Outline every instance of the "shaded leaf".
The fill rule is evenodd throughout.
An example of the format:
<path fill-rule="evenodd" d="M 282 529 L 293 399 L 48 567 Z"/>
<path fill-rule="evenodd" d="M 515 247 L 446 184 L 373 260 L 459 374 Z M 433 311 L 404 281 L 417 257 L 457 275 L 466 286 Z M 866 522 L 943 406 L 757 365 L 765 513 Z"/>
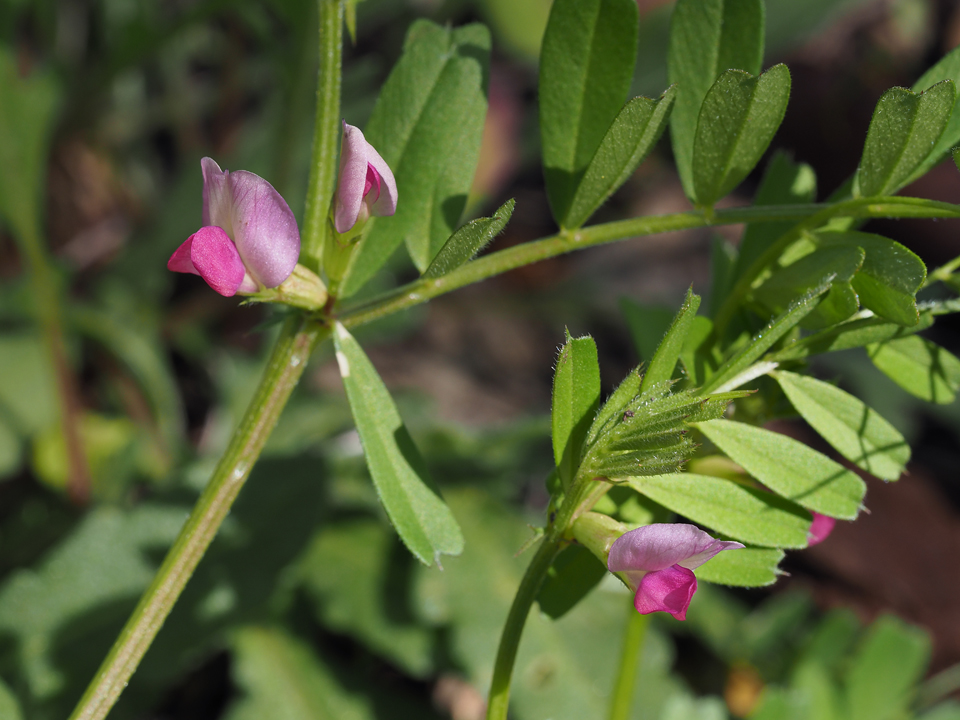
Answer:
<path fill-rule="evenodd" d="M 952 81 L 946 80 L 919 94 L 903 88 L 891 88 L 882 95 L 876 106 L 868 131 L 856 183 L 860 196 L 869 197 L 892 194 L 905 185 L 925 160 L 930 157 L 950 118 L 955 102 L 955 88 Z"/>
<path fill-rule="evenodd" d="M 573 338 L 569 336 L 558 357 L 554 380 L 551 415 L 553 451 L 562 487 L 567 488 L 572 483 L 579 468 L 584 441 L 599 406 L 601 387 L 596 345 L 591 337 Z"/>
<path fill-rule="evenodd" d="M 730 69 L 739 69 L 755 75 L 761 71 L 764 46 L 764 5 L 762 0 L 678 0 L 671 21 L 668 60 L 669 83 L 678 85 L 677 101 L 671 117 L 671 139 L 677 166 L 685 192 L 689 198 L 695 199 L 693 173 L 694 141 L 703 100 L 721 72 Z"/>
<path fill-rule="evenodd" d="M 551 566 L 537 595 L 537 601 L 542 612 L 554 619 L 558 619 L 564 615 L 586 596 L 602 579 L 607 571 L 603 563 L 598 560 L 594 554 L 581 545 L 571 545 L 559 554 Z"/>
<path fill-rule="evenodd" d="M 354 294 L 388 259 L 403 240 L 416 266 L 423 272 L 459 223 L 476 168 L 487 103 L 486 96 L 490 41 L 488 30 L 478 23 L 457 28 L 445 28 L 426 20 L 418 20 L 409 28 L 402 55 L 384 85 L 365 131 L 366 140 L 375 147 L 395 174 L 400 199 L 395 216 L 368 220 L 367 232 L 354 253 L 341 287 L 343 297 Z"/>
<path fill-rule="evenodd" d="M 725 70 L 706 93 L 699 115 L 693 150 L 693 184 L 696 203 L 709 208 L 740 184 L 759 161 L 783 120 L 790 94 L 791 80 L 787 66 L 780 64 L 771 68 L 758 77 L 741 70 Z"/>
<path fill-rule="evenodd" d="M 910 448 L 903 436 L 878 413 L 858 399 L 835 386 L 810 377 L 783 371 L 771 373 L 800 415 L 828 442 L 845 457 L 876 477 L 889 481 L 898 480 L 910 458 Z"/>
<path fill-rule="evenodd" d="M 944 405 L 953 401 L 960 386 L 960 361 L 952 353 L 924 338 L 914 335 L 910 335 L 867 346 L 867 352 L 874 365 L 906 391 L 922 399 Z"/>
<path fill-rule="evenodd" d="M 510 199 L 499 208 L 492 217 L 475 219 L 458 229 L 446 242 L 423 274 L 424 278 L 432 279 L 444 276 L 472 259 L 502 231 L 512 215 L 515 205 L 514 199 Z"/>
<path fill-rule="evenodd" d="M 242 696 L 233 702 L 226 714 L 227 720 L 257 720 L 268 717 L 272 720 L 361 720 L 374 717 L 365 700 L 349 693 L 339 684 L 317 655 L 302 641 L 290 635 L 283 629 L 248 626 L 236 630 L 230 638 L 234 655 L 232 670 L 235 681 L 242 690 Z"/>
<path fill-rule="evenodd" d="M 859 512 L 866 487 L 859 477 L 824 455 L 797 441 L 784 435 L 741 423 L 727 420 L 712 420 L 696 425 L 704 434 L 735 462 L 773 491 L 811 510 L 842 519 L 854 519 Z"/>
<path fill-rule="evenodd" d="M 920 314 L 920 320 L 916 326 L 908 328 L 877 317 L 859 318 L 847 321 L 833 328 L 829 328 L 801 339 L 768 356 L 771 361 L 779 362 L 804 358 L 819 354 L 865 346 L 897 338 L 906 337 L 932 326 L 934 318 L 930 312 Z"/>
<path fill-rule="evenodd" d="M 389 393 L 360 346 L 342 325 L 337 324 L 333 337 L 340 371 L 371 475 L 384 508 L 404 543 L 419 560 L 428 565 L 439 560 L 441 554 L 459 554 L 463 548 L 463 539 L 456 521 L 429 475 L 420 454 L 402 421 Z"/>
<path fill-rule="evenodd" d="M 773 272 L 767 280 L 753 292 L 756 299 L 775 312 L 781 312 L 797 297 L 825 283 L 849 284 L 864 262 L 865 252 L 857 246 L 835 246 L 817 249 L 794 262 Z M 858 309 L 856 294 L 854 293 L 852 309 L 837 320 L 845 320 Z M 829 294 L 823 300 L 828 303 Z"/>
<path fill-rule="evenodd" d="M 631 0 L 554 0 L 541 47 L 539 89 L 540 127 L 546 188 L 554 216 L 562 226 L 567 221 L 574 196 L 592 159 L 625 101 L 634 71 L 638 31 L 638 13 L 636 3 Z"/>
<path fill-rule="evenodd" d="M 950 154 L 951 149 L 960 143 L 960 96 L 954 104 L 946 127 L 929 154 L 917 167 L 913 174 L 904 182 L 905 186 L 924 174 Z M 951 80 L 955 87 L 960 85 L 960 48 L 954 48 L 919 78 L 912 88 L 915 93 L 920 93 L 945 80 Z"/>
<path fill-rule="evenodd" d="M 671 86 L 656 100 L 644 97 L 633 98 L 625 105 L 610 125 L 575 192 L 568 211 L 560 223 L 564 228 L 576 228 L 582 225 L 633 173 L 654 147 L 665 129 L 676 95 L 676 86 Z"/>
<path fill-rule="evenodd" d="M 806 548 L 811 516 L 799 506 L 772 493 L 740 485 L 724 479 L 688 473 L 630 478 L 627 483 L 638 492 L 681 515 L 742 542 L 769 547 Z"/>

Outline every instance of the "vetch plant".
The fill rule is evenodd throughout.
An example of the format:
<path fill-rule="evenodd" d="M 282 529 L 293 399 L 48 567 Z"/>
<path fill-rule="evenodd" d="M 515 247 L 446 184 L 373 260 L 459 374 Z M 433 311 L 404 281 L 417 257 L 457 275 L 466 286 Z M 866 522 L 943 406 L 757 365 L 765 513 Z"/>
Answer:
<path fill-rule="evenodd" d="M 628 98 L 637 58 L 638 12 L 635 0 L 554 0 L 540 54 L 539 123 L 545 190 L 558 231 L 550 236 L 483 253 L 509 222 L 516 204 L 510 199 L 491 215 L 462 222 L 478 160 L 487 104 L 491 39 L 483 25 L 446 26 L 416 21 L 362 131 L 341 119 L 343 21 L 356 22 L 354 0 L 320 0 L 317 105 L 301 238 L 291 210 L 269 182 L 247 171 L 226 172 L 204 158 L 203 227 L 176 249 L 167 267 L 199 275 L 219 294 L 283 305 L 277 337 L 255 392 L 184 525 L 74 711 L 73 719 L 104 719 L 137 669 L 237 499 L 318 345 L 330 341 L 374 492 L 387 520 L 359 526 L 358 535 L 386 541 L 386 522 L 409 552 L 440 585 L 467 559 L 477 527 L 464 521 L 482 502 L 454 501 L 428 467 L 397 405 L 353 331 L 470 284 L 576 249 L 679 230 L 743 224 L 739 246 L 717 242 L 709 308 L 691 288 L 676 314 L 630 302 L 624 305 L 642 362 L 605 398 L 594 339 L 567 335 L 556 361 L 550 423 L 553 470 L 545 480 L 550 502 L 530 544 L 535 547 L 503 625 L 493 668 L 470 655 L 469 643 L 443 648 L 476 678 L 490 676 L 487 719 L 506 719 L 521 639 L 535 603 L 552 622 L 583 602 L 608 571 L 618 574 L 634 595 L 627 631 L 609 712 L 611 720 L 629 717 L 645 619 L 636 613 L 665 612 L 691 624 L 709 583 L 751 588 L 774 584 L 786 553 L 823 541 L 837 519 L 854 520 L 864 508 L 866 484 L 851 468 L 896 482 L 911 455 L 904 436 L 864 400 L 811 375 L 811 358 L 836 351 L 861 349 L 867 359 L 909 393 L 933 403 L 952 403 L 960 387 L 960 359 L 919 333 L 960 308 L 956 260 L 930 272 L 907 246 L 861 228 L 868 218 L 960 218 L 960 205 L 896 194 L 960 145 L 959 50 L 954 50 L 909 89 L 893 88 L 879 99 L 860 160 L 843 186 L 818 202 L 815 170 L 778 152 L 768 156 L 751 206 L 718 207 L 760 165 L 786 113 L 807 111 L 789 105 L 792 78 L 785 64 L 765 68 L 763 0 L 677 0 L 671 20 L 667 66 L 670 83 L 657 98 Z M 263 601 L 224 633 L 250 688 L 286 663 L 263 661 L 273 653 L 302 668 L 303 701 L 316 717 L 334 716 L 350 703 L 326 705 L 323 663 L 289 628 L 258 627 L 262 608 L 292 604 Z M 655 148 L 668 130 L 689 210 L 585 225 Z M 0 194 L 0 211 L 29 259 L 41 328 L 57 366 L 64 368 L 59 306 L 40 239 L 39 205 L 13 191 Z M 55 644 L 6 619 L 0 593 L 0 630 L 12 633 L 34 687 L 51 687 Z M 0 132 L 0 158 L 31 150 L 32 169 L 41 167 L 37 143 L 20 146 L 4 138 L 33 137 L 30 123 L 16 123 L 16 113 L 47 90 L 11 83 L 20 96 Z M 296 586 L 310 562 L 344 560 L 321 539 L 289 548 L 284 588 Z M 832 447 L 833 457 L 764 426 L 770 418 L 798 415 Z M 191 619 L 229 617 L 235 592 L 215 583 Z M 373 291 L 371 282 L 399 253 L 409 259 L 410 282 Z M 434 603 L 436 643 L 456 612 L 456 591 Z M 372 647 L 389 647 L 394 617 L 363 636 Z M 835 697 L 798 681 L 797 718 L 808 717 L 806 697 Z M 370 567 L 343 571 L 359 584 L 388 574 L 371 560 Z M 505 585 L 499 576 L 461 594 L 491 593 Z M 375 543 L 356 543 L 348 532 L 350 562 Z M 14 598 L 42 585 L 9 584 Z M 35 108 L 52 117 L 53 103 L 36 101 Z M 851 708 L 870 692 L 849 691 Z M 143 539 L 149 550 L 170 539 Z M 844 687 L 868 687 L 853 675 Z M 917 294 L 937 283 L 939 294 Z"/>

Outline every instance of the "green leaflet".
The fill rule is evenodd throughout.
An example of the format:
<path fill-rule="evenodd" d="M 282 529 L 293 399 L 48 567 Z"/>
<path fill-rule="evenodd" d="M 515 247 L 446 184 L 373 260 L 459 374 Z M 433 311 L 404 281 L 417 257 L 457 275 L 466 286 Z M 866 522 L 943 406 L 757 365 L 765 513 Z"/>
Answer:
<path fill-rule="evenodd" d="M 794 262 L 773 272 L 767 280 L 753 292 L 754 297 L 773 312 L 782 312 L 793 299 L 826 282 L 843 286 L 850 287 L 850 282 L 864 262 L 865 252 L 857 246 L 836 246 L 817 249 Z M 852 309 L 834 322 L 845 320 L 858 310 L 856 295 L 854 293 Z"/>
<path fill-rule="evenodd" d="M 786 548 L 802 548 L 807 546 L 807 535 L 811 521 L 810 515 L 797 505 L 772 493 L 748 487 L 720 478 L 689 473 L 672 474 L 630 478 L 627 483 L 638 492 L 679 514 L 737 540 L 761 546 Z"/>
<path fill-rule="evenodd" d="M 693 149 L 692 177 L 696 203 L 709 208 L 740 184 L 759 161 L 772 139 L 784 117 L 790 93 L 791 81 L 787 67 L 780 63 L 758 77 L 741 70 L 727 70 L 722 73 L 706 94 L 699 114 Z"/>
<path fill-rule="evenodd" d="M 746 547 L 735 551 L 722 552 L 697 569 L 695 573 L 698 579 L 718 584 L 742 587 L 758 587 L 771 585 L 776 582 L 779 575 L 778 566 L 784 555 L 783 550 L 766 548 Z"/>
<path fill-rule="evenodd" d="M 751 379 L 749 371 L 754 362 L 801 321 L 815 307 L 820 295 L 827 291 L 827 286 L 822 285 L 798 300 L 786 311 L 768 324 L 768 326 L 755 335 L 750 343 L 721 366 L 702 389 L 702 393 L 710 393 L 726 387 L 734 388 Z"/>
<path fill-rule="evenodd" d="M 604 136 L 583 177 L 576 189 L 567 214 L 560 222 L 561 227 L 576 228 L 582 225 L 632 174 L 653 148 L 665 129 L 676 95 L 676 86 L 670 86 L 657 101 L 644 97 L 638 97 L 629 101 L 618 114 Z"/>
<path fill-rule="evenodd" d="M 700 297 L 688 289 L 685 301 L 664 336 L 650 362 L 649 367 L 644 375 L 641 387 L 641 392 L 651 390 L 654 385 L 670 380 L 700 304 Z"/>
<path fill-rule="evenodd" d="M 457 555 L 463 550 L 463 539 L 455 518 L 441 497 L 386 388 L 360 346 L 342 325 L 337 324 L 333 336 L 338 364 L 372 478 L 383 506 L 407 548 L 424 564 L 438 563 L 441 554 Z"/>
<path fill-rule="evenodd" d="M 800 204 L 812 202 L 816 194 L 816 177 L 812 168 L 807 163 L 794 163 L 784 151 L 775 151 L 771 157 L 753 201 L 754 206 Z M 734 273 L 734 280 L 739 279 L 774 241 L 790 229 L 795 224 L 788 222 L 778 223 L 755 223 L 747 225 L 741 241 L 737 263 Z"/>
<path fill-rule="evenodd" d="M 669 83 L 678 85 L 677 99 L 671 118 L 671 139 L 677 166 L 685 192 L 691 200 L 695 199 L 693 172 L 694 143 L 702 103 L 708 91 L 722 72 L 729 69 L 740 69 L 755 75 L 761 71 L 764 46 L 764 5 L 762 0 L 678 0 L 671 19 L 668 65 Z"/>
<path fill-rule="evenodd" d="M 499 208 L 492 217 L 475 219 L 458 229 L 446 242 L 423 274 L 423 278 L 434 279 L 444 276 L 472 259 L 502 231 L 512 215 L 515 205 L 514 199 L 510 199 Z"/>
<path fill-rule="evenodd" d="M 768 356 L 769 361 L 777 362 L 806 358 L 818 354 L 860 347 L 902 337 L 907 337 L 931 326 L 934 319 L 930 312 L 925 312 L 920 315 L 920 319 L 917 325 L 909 328 L 875 317 L 853 319 L 814 334 L 795 342 Z"/>
<path fill-rule="evenodd" d="M 634 0 L 555 0 L 551 11 L 541 48 L 539 92 L 540 110 L 540 126 L 546 187 L 554 217 L 562 226 L 568 220 L 574 196 L 605 135 L 624 104 L 634 72 L 638 31 L 638 10 Z M 585 211 L 582 203 L 579 214 Z"/>
<path fill-rule="evenodd" d="M 917 255 L 899 243 L 879 235 L 853 231 L 847 232 L 825 232 L 817 234 L 817 241 L 826 248 L 839 246 L 860 248 L 866 253 L 862 266 L 852 279 L 852 287 L 857 291 L 861 305 L 871 310 L 880 316 L 906 326 L 916 325 L 919 320 L 919 313 L 916 303 L 916 294 L 926 280 L 926 267 Z"/>
<path fill-rule="evenodd" d="M 556 465 L 563 488 L 568 488 L 573 481 L 579 468 L 584 441 L 599 406 L 601 387 L 596 345 L 591 337 L 573 338 L 569 336 L 558 357 L 554 381 L 551 415 L 553 448 Z"/>
<path fill-rule="evenodd" d="M 231 633 L 230 643 L 234 652 L 232 666 L 235 682 L 244 692 L 229 708 L 225 716 L 229 720 L 254 720 L 267 717 L 288 720 L 367 720 L 374 717 L 366 699 L 354 695 L 345 690 L 308 644 L 278 628 L 246 626 Z"/>
<path fill-rule="evenodd" d="M 891 88 L 882 95 L 876 106 L 868 131 L 856 183 L 860 196 L 869 197 L 893 194 L 905 185 L 933 152 L 950 118 L 955 102 L 955 88 L 952 81 L 946 80 L 919 94 L 903 88 Z"/>
<path fill-rule="evenodd" d="M 930 639 L 921 629 L 909 626 L 893 616 L 884 616 L 873 625 L 854 657 L 846 678 L 847 712 L 845 716 L 851 720 L 893 720 L 904 716 L 911 701 L 915 685 L 924 675 L 931 652 Z"/>
<path fill-rule="evenodd" d="M 773 375 L 796 410 L 821 436 L 846 458 L 868 472 L 884 480 L 893 481 L 898 479 L 910 457 L 910 448 L 901 434 L 878 413 L 853 396 L 834 386 L 811 377 L 778 370 Z"/>
<path fill-rule="evenodd" d="M 486 27 L 476 24 L 451 29 L 418 19 L 408 31 L 403 54 L 382 89 L 364 134 L 368 142 L 379 152 L 396 176 L 399 200 L 395 216 L 369 220 L 365 234 L 352 257 L 340 290 L 343 298 L 355 293 L 388 259 L 403 240 L 415 265 L 423 272 L 459 223 L 476 167 L 487 104 L 486 98 L 490 40 Z"/>
<path fill-rule="evenodd" d="M 620 309 L 627 323 L 634 345 L 641 360 L 648 363 L 653 357 L 656 350 L 675 317 L 674 311 L 664 307 L 641 304 L 631 299 L 625 297 L 620 299 Z"/>
<path fill-rule="evenodd" d="M 925 160 L 921 162 L 911 176 L 904 184 L 909 184 L 924 174 L 941 161 L 949 154 L 951 149 L 960 143 L 960 97 L 953 105 L 947 125 Z M 920 93 L 945 80 L 951 80 L 956 87 L 960 82 L 960 48 L 954 48 L 938 62 L 921 76 L 911 89 L 915 92 Z"/>
<path fill-rule="evenodd" d="M 734 421 L 724 420 L 713 420 L 697 424 L 703 434 L 734 461 L 770 489 L 810 510 L 841 519 L 853 519 L 858 515 L 866 487 L 861 479 L 832 460 L 803 444 L 784 435 Z"/>
<path fill-rule="evenodd" d="M 950 352 L 924 338 L 914 335 L 910 335 L 866 346 L 868 355 L 877 367 L 906 391 L 922 399 L 944 405 L 953 401 L 960 386 L 960 361 Z"/>

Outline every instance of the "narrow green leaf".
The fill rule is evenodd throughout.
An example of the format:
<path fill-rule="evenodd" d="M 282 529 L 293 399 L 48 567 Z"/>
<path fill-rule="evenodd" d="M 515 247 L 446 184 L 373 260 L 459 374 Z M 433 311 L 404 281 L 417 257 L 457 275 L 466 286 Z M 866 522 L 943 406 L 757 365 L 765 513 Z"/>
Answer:
<path fill-rule="evenodd" d="M 366 699 L 347 692 L 307 644 L 278 628 L 247 626 L 236 630 L 231 636 L 233 655 L 232 670 L 235 682 L 244 692 L 229 708 L 225 717 L 229 720 L 254 720 L 267 717 L 279 720 L 367 720 L 374 717 Z"/>
<path fill-rule="evenodd" d="M 700 304 L 700 297 L 692 293 L 692 289 L 688 289 L 685 301 L 666 332 L 657 349 L 644 376 L 641 388 L 641 392 L 650 390 L 654 385 L 670 380 L 673 375 L 677 362 Z"/>
<path fill-rule="evenodd" d="M 847 676 L 847 717 L 851 720 L 891 720 L 904 717 L 918 682 L 923 676 L 930 657 L 931 647 L 930 638 L 922 629 L 910 626 L 893 616 L 883 616 L 872 625 L 867 636 L 855 656 Z"/>
<path fill-rule="evenodd" d="M 708 364 L 714 359 L 707 356 L 710 352 L 708 344 L 706 352 L 699 352 L 706 340 L 710 337 L 713 330 L 713 321 L 707 317 L 698 315 L 694 318 L 681 352 L 680 359 L 689 382 L 694 385 L 701 384 L 707 378 L 715 365 Z"/>
<path fill-rule="evenodd" d="M 633 173 L 654 147 L 665 129 L 676 95 L 676 86 L 671 86 L 656 100 L 640 96 L 629 101 L 618 114 L 604 136 L 579 185 L 576 189 L 568 211 L 560 223 L 564 228 L 576 228 L 581 226 Z"/>
<path fill-rule="evenodd" d="M 868 131 L 857 179 L 859 196 L 870 197 L 895 193 L 914 176 L 915 172 L 935 150 L 937 142 L 946 128 L 955 103 L 955 88 L 952 81 L 946 80 L 919 94 L 903 88 L 892 88 L 883 94 L 877 104 Z"/>
<path fill-rule="evenodd" d="M 619 303 L 621 311 L 627 322 L 634 345 L 641 360 L 649 362 L 652 358 L 660 342 L 670 326 L 675 316 L 673 311 L 665 307 L 641 304 L 623 296 Z"/>
<path fill-rule="evenodd" d="M 865 253 L 864 263 L 851 282 L 857 292 L 862 306 L 885 318 L 906 326 L 916 325 L 919 320 L 919 313 L 916 303 L 916 294 L 926 280 L 926 267 L 917 255 L 899 243 L 879 235 L 852 231 L 848 232 L 826 232 L 817 234 L 817 241 L 825 247 L 837 246 L 860 247 Z"/>
<path fill-rule="evenodd" d="M 709 208 L 740 184 L 759 161 L 783 120 L 790 94 L 791 80 L 788 68 L 780 63 L 758 77 L 741 70 L 725 70 L 706 94 L 699 115 L 693 150 L 693 182 L 696 203 Z"/>
<path fill-rule="evenodd" d="M 903 436 L 878 413 L 853 396 L 834 386 L 811 377 L 778 370 L 773 375 L 796 410 L 821 436 L 846 458 L 873 475 L 887 481 L 898 480 L 910 458 L 910 448 Z"/>
<path fill-rule="evenodd" d="M 587 444 L 593 444 L 600 433 L 604 428 L 614 417 L 623 412 L 629 402 L 639 394 L 642 381 L 642 376 L 639 367 L 631 371 L 617 387 L 597 413 L 590 427 L 586 440 Z"/>
<path fill-rule="evenodd" d="M 946 127 L 926 159 L 922 161 L 911 176 L 904 184 L 908 184 L 923 175 L 949 155 L 952 148 L 960 144 L 960 96 L 954 104 Z M 960 48 L 954 48 L 932 67 L 923 74 L 912 87 L 913 92 L 920 93 L 945 80 L 951 80 L 955 86 L 960 86 Z"/>
<path fill-rule="evenodd" d="M 720 553 L 695 571 L 698 579 L 717 584 L 742 587 L 759 587 L 773 585 L 780 575 L 778 567 L 784 556 L 784 551 L 777 549 L 748 547 L 733 551 Z"/>
<path fill-rule="evenodd" d="M 601 387 L 596 345 L 590 336 L 575 339 L 569 337 L 558 358 L 554 381 L 551 418 L 554 455 L 562 486 L 567 489 L 575 478 L 580 462 L 585 438 L 599 406 Z"/>
<path fill-rule="evenodd" d="M 585 547 L 578 545 L 571 545 L 558 556 L 550 568 L 537 596 L 537 601 L 542 612 L 554 619 L 558 619 L 567 613 L 597 585 L 607 572 L 606 567 Z"/>
<path fill-rule="evenodd" d="M 701 106 L 708 91 L 722 72 L 729 69 L 740 69 L 755 75 L 761 71 L 764 47 L 764 0 L 678 0 L 671 21 L 668 61 L 669 83 L 679 85 L 676 105 L 671 117 L 671 139 L 677 166 L 684 189 L 689 198 L 695 199 L 693 175 L 694 142 Z"/>
<path fill-rule="evenodd" d="M 735 462 L 770 489 L 810 510 L 841 519 L 854 519 L 859 512 L 865 491 L 865 484 L 859 477 L 827 457 L 805 445 L 784 435 L 734 421 L 724 420 L 712 420 L 696 425 L 706 436 Z"/>
<path fill-rule="evenodd" d="M 950 352 L 924 338 L 913 335 L 866 346 L 868 354 L 875 365 L 903 389 L 921 399 L 940 404 L 946 404 L 953 401 L 960 386 L 960 360 Z"/>
<path fill-rule="evenodd" d="M 46 168 L 49 135 L 52 128 L 59 92 L 51 73 L 35 71 L 27 77 L 21 77 L 17 60 L 9 50 L 3 47 L 0 51 L 0 221 L 5 219 L 21 242 L 30 242 L 37 233 L 40 221 L 43 184 Z"/>
<path fill-rule="evenodd" d="M 338 364 L 370 472 L 380 499 L 390 519 L 407 548 L 422 562 L 428 565 L 439 560 L 441 554 L 457 555 L 463 550 L 463 538 L 454 516 L 441 497 L 383 382 L 358 343 L 341 324 L 337 324 L 333 336 Z"/>
<path fill-rule="evenodd" d="M 814 201 L 816 194 L 816 177 L 812 168 L 807 164 L 793 162 L 787 153 L 778 150 L 772 154 L 754 199 L 753 206 L 784 205 L 808 203 Z M 741 277 L 775 240 L 789 230 L 795 223 L 781 222 L 779 223 L 752 223 L 747 225 L 740 244 L 738 260 L 734 275 L 736 279 Z"/>
<path fill-rule="evenodd" d="M 774 362 L 781 362 L 806 358 L 814 355 L 860 347 L 902 337 L 908 337 L 915 333 L 928 328 L 933 324 L 934 318 L 930 312 L 923 312 L 916 326 L 908 328 L 877 317 L 860 318 L 847 321 L 835 327 L 824 330 L 797 341 L 770 355 L 768 359 Z"/>
<path fill-rule="evenodd" d="M 477 164 L 485 115 L 490 43 L 489 33 L 483 25 L 473 24 L 453 29 L 418 19 L 408 31 L 403 54 L 382 88 L 365 132 L 366 140 L 377 149 L 396 177 L 399 199 L 395 216 L 371 219 L 350 263 L 340 291 L 343 297 L 353 294 L 387 261 L 403 240 L 417 268 L 424 271 L 459 223 Z"/>
<path fill-rule="evenodd" d="M 808 705 L 806 699 L 791 689 L 787 689 L 770 684 L 764 687 L 758 700 L 756 708 L 751 711 L 750 720 L 808 720 Z M 821 717 L 817 720 L 826 720 Z"/>
<path fill-rule="evenodd" d="M 549 201 L 555 218 L 561 226 L 569 215 L 572 201 L 590 162 L 625 101 L 634 72 L 638 32 L 638 10 L 634 0 L 556 0 L 553 4 L 541 47 L 539 91 L 541 136 L 545 179 Z"/>
<path fill-rule="evenodd" d="M 836 282 L 848 284 L 864 263 L 865 253 L 861 248 L 854 246 L 834 246 L 819 249 L 776 271 L 758 288 L 753 293 L 755 298 L 773 312 L 781 312 L 795 298 L 822 284 Z M 855 297 L 852 310 L 839 320 L 845 320 L 858 309 Z"/>
<path fill-rule="evenodd" d="M 458 229 L 446 242 L 423 274 L 424 278 L 432 279 L 444 276 L 472 259 L 502 231 L 512 215 L 515 205 L 514 199 L 510 199 L 499 208 L 492 217 L 475 219 Z"/>
<path fill-rule="evenodd" d="M 800 322 L 816 305 L 820 295 L 827 291 L 827 286 L 820 286 L 797 301 L 785 312 L 776 318 L 765 328 L 755 335 L 750 343 L 721 366 L 701 390 L 705 393 L 717 392 L 719 388 L 732 389 L 739 385 L 739 379 L 762 355 Z"/>
<path fill-rule="evenodd" d="M 790 684 L 793 688 L 804 696 L 805 701 L 806 718 L 815 718 L 819 720 L 843 720 L 843 706 L 839 690 L 829 674 L 821 665 L 814 663 L 806 663 L 795 667 L 793 671 Z"/>
<path fill-rule="evenodd" d="M 797 505 L 772 493 L 748 487 L 720 478 L 689 473 L 672 474 L 630 478 L 627 483 L 638 492 L 681 515 L 742 542 L 768 547 L 802 548 L 807 546 L 807 535 L 811 522 L 810 514 Z"/>

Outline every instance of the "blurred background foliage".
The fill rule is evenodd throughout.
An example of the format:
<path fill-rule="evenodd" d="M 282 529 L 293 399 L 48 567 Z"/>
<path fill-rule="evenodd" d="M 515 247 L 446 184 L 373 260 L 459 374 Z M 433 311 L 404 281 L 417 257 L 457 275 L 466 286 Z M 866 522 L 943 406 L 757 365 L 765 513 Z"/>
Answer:
<path fill-rule="evenodd" d="M 221 298 L 194 277 L 166 272 L 166 259 L 200 222 L 202 155 L 265 176 L 301 216 L 310 152 L 316 60 L 315 4 L 308 0 L 4 0 L 0 7 L 0 578 L 0 718 L 62 718 L 68 714 L 155 570 L 252 394 L 279 313 Z M 365 329 L 360 335 L 385 380 L 400 393 L 401 410 L 464 531 L 467 550 L 438 571 L 420 567 L 400 545 L 375 498 L 329 350 L 315 358 L 237 505 L 112 716 L 118 718 L 480 718 L 500 628 L 527 559 L 517 554 L 546 505 L 551 368 L 564 325 L 597 338 L 607 392 L 635 364 L 638 353 L 620 305 L 660 303 L 672 314 L 689 284 L 708 294 L 711 234 L 696 230 L 607 247 L 526 268 Z M 956 475 L 960 409 L 912 401 L 854 351 L 822 363 L 906 434 L 916 449 L 908 482 L 886 486 L 870 478 L 869 516 L 839 528 L 827 543 L 788 559 L 789 575 L 770 591 L 733 592 L 707 585 L 696 595 L 686 625 L 656 617 L 644 648 L 634 709 L 637 719 L 830 717 L 831 703 L 846 702 L 853 718 L 959 718 L 960 706 L 937 703 L 960 687 L 960 606 L 960 487 Z M 788 61 L 795 80 L 792 104 L 774 145 L 815 166 L 824 198 L 855 169 L 875 99 L 890 85 L 908 85 L 960 39 L 960 4 L 946 0 L 767 0 L 767 62 Z M 517 210 L 497 248 L 553 232 L 541 178 L 536 112 L 536 60 L 550 0 L 366 0 L 357 5 L 357 40 L 344 51 L 343 116 L 362 127 L 413 18 L 425 16 L 441 23 L 487 22 L 495 37 L 488 117 L 468 214 L 481 214 L 516 196 Z M 514 709 L 517 719 L 602 717 L 611 688 L 630 599 L 615 582 L 606 582 L 558 622 L 535 612 L 526 630 L 517 667 Z M 663 143 L 597 219 L 685 210 L 686 201 Z M 641 0 L 641 38 L 634 92 L 656 97 L 664 87 L 669 2 Z M 901 221 L 873 225 L 936 265 L 956 255 L 955 224 Z M 960 175 L 941 165 L 907 193 L 960 202 Z M 398 255 L 367 292 L 413 278 L 409 261 Z M 956 320 L 938 320 L 935 340 L 957 352 Z M 777 429 L 810 439 L 802 424 L 780 421 Z M 732 202 L 746 202 L 757 180 L 751 177 Z"/>

